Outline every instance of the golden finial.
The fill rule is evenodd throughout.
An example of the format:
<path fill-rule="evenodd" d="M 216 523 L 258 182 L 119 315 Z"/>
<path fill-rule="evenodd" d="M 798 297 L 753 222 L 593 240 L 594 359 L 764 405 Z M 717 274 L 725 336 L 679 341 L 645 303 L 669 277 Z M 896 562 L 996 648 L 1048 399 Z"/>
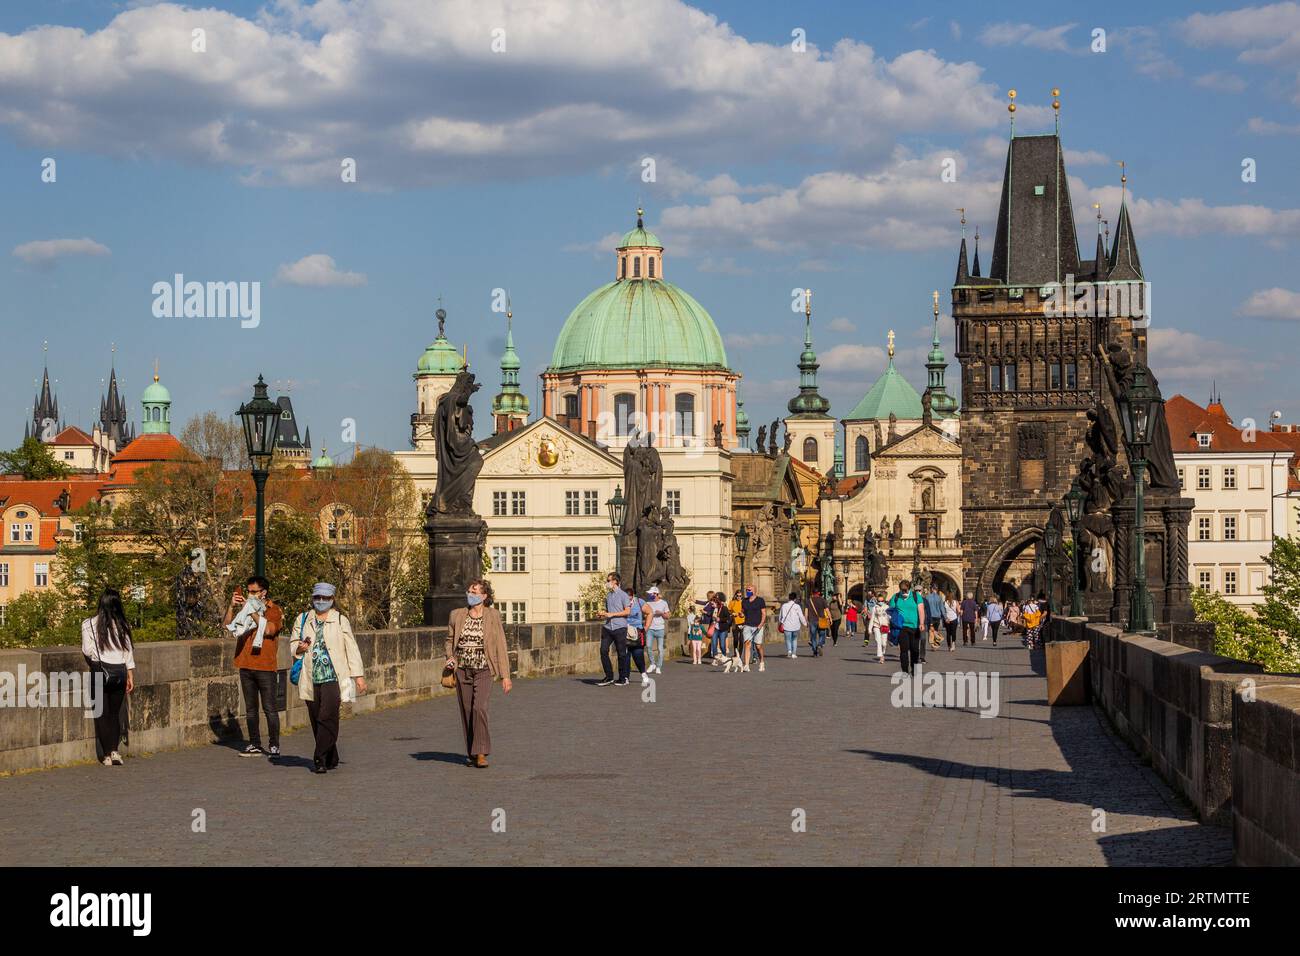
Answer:
<path fill-rule="evenodd" d="M 806 317 L 810 317 L 811 311 L 811 302 L 812 290 L 809 288 L 805 288 L 805 313 Z"/>
<path fill-rule="evenodd" d="M 1126 185 L 1127 181 L 1126 168 L 1126 162 L 1122 160 L 1116 163 L 1121 167 L 1121 176 L 1122 198 L 1123 199 L 1126 193 Z"/>
<path fill-rule="evenodd" d="M 1053 109 L 1059 111 L 1060 105 L 1059 99 L 1060 93 L 1060 89 L 1055 87 L 1050 91 L 1053 98 L 1052 105 Z"/>
<path fill-rule="evenodd" d="M 1014 101 L 1017 95 L 1015 89 L 1009 89 L 1007 95 L 1010 101 L 1008 105 L 1008 111 L 1013 114 L 1014 114 L 1016 107 Z"/>
<path fill-rule="evenodd" d="M 895 352 L 895 332 L 891 329 L 888 333 L 888 355 L 891 360 L 893 359 Z"/>
<path fill-rule="evenodd" d="M 939 294 L 938 290 L 933 290 L 933 314 L 937 317 L 939 313 Z"/>
<path fill-rule="evenodd" d="M 153 380 L 155 383 L 159 382 L 159 362 L 157 356 L 155 359 L 155 366 Z"/>

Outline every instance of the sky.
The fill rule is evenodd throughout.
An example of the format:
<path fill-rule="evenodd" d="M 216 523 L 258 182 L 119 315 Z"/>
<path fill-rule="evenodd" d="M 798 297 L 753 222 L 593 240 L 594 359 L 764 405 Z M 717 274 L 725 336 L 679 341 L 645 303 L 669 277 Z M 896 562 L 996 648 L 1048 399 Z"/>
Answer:
<path fill-rule="evenodd" d="M 289 392 L 316 445 L 346 459 L 348 420 L 361 444 L 406 448 L 417 358 L 436 334 L 435 308 L 448 310 L 447 332 L 479 376 L 478 430 L 486 436 L 506 327 L 493 290 L 509 290 L 523 386 L 540 412 L 536 383 L 567 315 L 588 292 L 613 278 L 615 240 L 634 223 L 637 204 L 666 247 L 666 278 L 691 293 L 716 320 L 753 426 L 781 417 L 796 391 L 803 316 L 791 310 L 792 289 L 811 287 L 820 385 L 834 415 L 848 412 L 884 368 L 887 331 L 898 330 L 898 367 L 921 390 L 931 325 L 931 291 L 952 285 L 964 207 L 969 235 L 992 233 L 1008 134 L 1007 89 L 1017 89 L 1017 133 L 1051 131 L 1050 89 L 1061 88 L 1060 124 L 1084 259 L 1095 246 L 1095 201 L 1113 225 L 1125 162 L 1130 210 L 1154 304 L 1149 357 L 1164 390 L 1205 404 L 1215 383 L 1232 416 L 1300 422 L 1294 358 L 1300 351 L 1300 278 L 1294 267 L 1300 230 L 1300 4 L 1090 3 L 1080 16 L 1050 15 L 1031 3 L 682 3 L 675 0 L 447 0 L 279 0 L 202 6 L 115 0 L 13 1 L 0 6 L 0 447 L 19 442 L 45 360 L 67 422 L 90 427 L 112 362 L 133 415 L 157 360 L 176 426 L 208 410 L 232 414 L 259 373 Z M 155 282 L 260 282 L 260 319 L 157 315 Z M 952 357 L 952 327 L 945 308 L 942 343 Z M 344 161 L 355 161 L 355 182 L 343 182 Z"/>

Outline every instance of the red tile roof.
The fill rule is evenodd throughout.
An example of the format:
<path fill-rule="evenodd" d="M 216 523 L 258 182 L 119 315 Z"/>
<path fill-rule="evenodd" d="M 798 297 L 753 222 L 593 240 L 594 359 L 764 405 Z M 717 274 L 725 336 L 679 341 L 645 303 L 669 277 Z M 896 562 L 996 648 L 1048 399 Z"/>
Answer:
<path fill-rule="evenodd" d="M 1278 433 L 1256 430 L 1253 441 L 1246 440 L 1240 427 L 1234 424 L 1221 403 L 1213 403 L 1208 407 L 1202 407 L 1181 395 L 1176 395 L 1165 402 L 1166 418 L 1169 426 L 1173 451 L 1177 453 L 1234 453 L 1300 451 L 1278 439 Z M 1211 434 L 1211 444 L 1207 449 L 1198 443 L 1197 434 Z"/>
<path fill-rule="evenodd" d="M 46 444 L 66 446 L 70 445 L 83 446 L 94 446 L 92 437 L 76 426 L 68 426 L 56 435 L 52 441 Z"/>
<path fill-rule="evenodd" d="M 106 482 L 101 478 L 91 477 L 83 478 L 73 477 L 40 481 L 28 481 L 15 476 L 4 476 L 0 483 L 0 499 L 6 508 L 18 504 L 28 504 L 44 515 L 55 513 L 55 502 L 66 488 L 69 493 L 69 510 L 74 510 L 97 498 Z"/>

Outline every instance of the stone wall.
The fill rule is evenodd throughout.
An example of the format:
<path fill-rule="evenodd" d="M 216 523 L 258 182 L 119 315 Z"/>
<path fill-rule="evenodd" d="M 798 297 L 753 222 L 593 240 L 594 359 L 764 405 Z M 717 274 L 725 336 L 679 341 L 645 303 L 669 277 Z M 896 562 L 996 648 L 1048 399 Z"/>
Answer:
<path fill-rule="evenodd" d="M 1300 866 L 1300 679 L 1286 684 L 1272 684 L 1259 687 L 1252 702 L 1239 690 L 1233 696 L 1233 793 L 1232 816 L 1235 861 L 1242 866 Z"/>
<path fill-rule="evenodd" d="M 135 650 L 135 689 L 129 700 L 128 755 L 242 739 L 244 710 L 237 669 L 233 668 L 234 639 L 141 643 Z M 438 683 L 444 663 L 445 628 L 413 628 L 356 634 L 367 676 L 367 693 L 343 708 L 345 716 L 447 693 Z M 0 772 L 28 770 L 96 759 L 93 725 L 80 701 L 72 706 L 17 706 L 5 699 L 0 707 Z M 522 677 L 599 672 L 600 623 L 509 625 L 505 629 L 513 676 Z M 88 669 L 78 646 L 0 650 L 0 679 L 21 693 L 27 685 L 19 675 L 85 674 Z M 279 641 L 279 700 L 283 731 L 308 724 L 306 708 L 286 676 L 292 660 L 287 641 Z M 671 619 L 668 632 L 668 654 L 680 651 L 684 622 Z"/>
<path fill-rule="evenodd" d="M 1265 674 L 1260 667 L 1155 638 L 1123 633 L 1118 627 L 1059 617 L 1052 624 L 1053 640 L 1087 640 L 1092 696 L 1127 742 L 1195 807 L 1202 821 L 1233 827 L 1236 861 L 1244 865 L 1300 865 L 1300 675 Z"/>

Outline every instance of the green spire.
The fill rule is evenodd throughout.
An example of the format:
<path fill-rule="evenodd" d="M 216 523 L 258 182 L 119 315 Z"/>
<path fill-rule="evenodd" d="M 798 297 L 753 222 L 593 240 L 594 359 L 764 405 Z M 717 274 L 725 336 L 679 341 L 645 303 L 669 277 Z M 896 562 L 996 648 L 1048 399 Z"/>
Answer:
<path fill-rule="evenodd" d="M 157 369 L 157 362 L 155 362 L 155 372 L 152 383 L 144 390 L 141 401 L 143 410 L 142 434 L 170 434 L 170 409 L 171 401 L 169 391 L 160 384 Z"/>
<path fill-rule="evenodd" d="M 736 426 L 736 435 L 742 446 L 747 447 L 748 437 L 751 433 L 749 418 L 747 414 L 744 410 L 744 405 L 743 401 L 737 401 Z"/>
<path fill-rule="evenodd" d="M 512 312 L 508 305 L 507 314 L 507 329 L 506 346 L 500 364 L 502 376 L 502 391 L 493 399 L 492 410 L 493 415 L 516 415 L 521 414 L 526 418 L 530 410 L 529 399 L 522 392 L 519 386 L 519 372 L 521 364 L 514 347 L 512 331 Z"/>
<path fill-rule="evenodd" d="M 958 405 L 957 400 L 946 393 L 945 379 L 947 360 L 940 343 L 939 332 L 939 294 L 937 290 L 933 292 L 933 323 L 932 346 L 927 358 L 928 382 L 931 410 L 935 415 L 945 418 L 954 416 Z"/>
<path fill-rule="evenodd" d="M 819 364 L 812 344 L 811 333 L 811 289 L 805 289 L 805 340 L 799 363 L 800 375 L 800 393 L 790 400 L 787 407 L 794 417 L 815 418 L 829 417 L 830 402 L 818 393 L 816 374 Z"/>

